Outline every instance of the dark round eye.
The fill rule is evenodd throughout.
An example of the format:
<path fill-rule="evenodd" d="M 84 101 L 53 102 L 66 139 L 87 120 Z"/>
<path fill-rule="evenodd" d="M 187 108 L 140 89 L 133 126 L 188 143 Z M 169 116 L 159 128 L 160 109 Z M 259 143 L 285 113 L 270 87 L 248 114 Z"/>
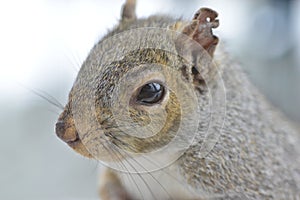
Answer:
<path fill-rule="evenodd" d="M 164 88 L 161 84 L 154 82 L 146 84 L 140 89 L 138 96 L 137 94 L 137 101 L 146 104 L 154 104 L 158 102 L 163 98 L 164 92 Z"/>

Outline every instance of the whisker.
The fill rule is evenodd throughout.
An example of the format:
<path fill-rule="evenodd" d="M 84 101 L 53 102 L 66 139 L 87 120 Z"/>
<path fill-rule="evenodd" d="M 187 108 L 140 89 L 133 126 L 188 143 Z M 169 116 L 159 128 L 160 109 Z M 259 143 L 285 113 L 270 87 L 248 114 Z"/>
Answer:
<path fill-rule="evenodd" d="M 128 169 L 124 163 L 122 161 L 117 155 L 119 152 L 113 149 L 110 149 L 103 144 L 101 144 L 106 151 L 112 153 L 112 155 L 120 161 L 120 165 L 119 165 L 121 168 L 121 170 L 123 166 L 125 170 L 128 171 Z M 144 199 L 143 194 L 140 189 L 138 185 L 130 173 L 126 173 L 126 174 L 128 178 L 128 180 L 131 180 L 136 187 L 142 198 L 143 199 Z M 110 143 L 106 143 L 109 144 L 112 146 Z M 106 137 L 105 140 L 107 141 Z"/>
<path fill-rule="evenodd" d="M 61 110 L 65 109 L 64 108 L 64 106 L 55 98 L 49 94 L 45 92 L 40 90 L 34 89 L 29 88 L 23 85 L 24 89 L 25 88 L 36 95 L 45 100 L 45 101 L 58 108 Z"/>
<path fill-rule="evenodd" d="M 152 190 L 151 191 L 151 187 L 149 185 L 144 179 L 141 175 L 131 163 L 125 158 L 124 160 L 129 164 L 140 178 L 143 182 L 151 194 L 155 199 L 157 199 Z M 118 150 L 119 149 L 116 149 L 114 145 L 110 146 L 115 149 L 114 150 L 120 153 Z"/>
<path fill-rule="evenodd" d="M 95 173 L 97 170 L 99 166 L 99 162 L 100 161 L 96 160 L 96 164 L 91 173 L 91 175 L 95 174 Z"/>
<path fill-rule="evenodd" d="M 167 195 L 172 199 L 172 197 L 168 191 L 166 189 L 154 176 L 154 175 L 151 174 L 151 172 L 147 172 L 148 175 L 151 176 L 154 181 L 157 182 Z M 122 150 L 125 154 L 131 158 L 131 159 L 145 170 L 148 170 L 140 163 L 132 156 L 126 152 L 127 151 Z M 142 156 L 145 158 L 146 158 L 143 154 Z"/>
<path fill-rule="evenodd" d="M 143 200 L 144 198 L 143 194 L 140 188 L 126 166 L 127 165 L 124 165 L 122 161 L 117 155 L 122 153 L 115 147 L 118 147 L 112 144 L 108 143 L 112 149 L 110 149 L 103 144 L 101 144 L 106 150 L 106 151 L 111 153 L 120 163 L 120 165 L 119 166 L 129 172 L 130 173 L 126 173 L 127 178 L 134 184 L 142 198 Z M 212 195 L 208 194 L 201 194 L 201 198 L 207 199 L 216 198 L 228 197 L 228 194 L 230 197 L 234 197 L 238 195 L 237 194 L 233 192 L 234 193 L 226 194 L 216 194 Z M 126 158 L 124 160 L 132 167 L 138 176 L 144 183 L 150 192 L 152 196 L 156 199 L 157 199 L 153 192 L 151 188 L 142 176 Z M 169 197 L 170 199 L 174 199 L 172 197 L 167 191 L 155 177 L 150 173 L 144 173 L 151 176 L 160 186 L 166 193 Z M 121 150 L 138 164 L 143 167 L 141 164 L 130 155 L 129 155 L 125 153 L 128 153 L 121 149 Z M 177 181 L 179 181 L 178 179 L 164 171 L 165 173 L 169 175 Z M 200 195 L 194 192 L 192 192 L 196 195 Z M 179 182 L 179 183 L 183 184 L 180 182 Z"/>
<path fill-rule="evenodd" d="M 133 151 L 135 151 L 135 150 L 131 145 L 124 142 L 124 141 L 117 137 L 116 136 L 114 137 L 112 133 L 109 132 L 111 132 L 119 134 L 123 133 L 121 134 L 127 135 L 126 133 L 120 130 L 120 128 L 125 127 L 123 128 L 133 127 L 135 126 L 130 125 L 124 126 L 117 125 L 113 126 L 105 127 L 105 128 L 108 133 L 108 137 L 110 137 L 114 140 L 117 141 L 126 146 Z M 166 169 L 162 168 L 161 171 L 173 179 L 181 185 L 183 185 L 187 190 L 196 195 L 197 195 L 195 191 L 193 191 L 185 185 L 183 184 L 182 180 L 180 180 L 176 177 L 168 172 Z M 153 180 L 158 183 L 168 196 L 171 197 L 171 196 L 165 188 L 166 187 L 162 186 L 160 182 L 150 173 L 148 175 L 152 177 Z M 154 165 L 158 167 L 161 167 L 161 165 L 155 161 L 149 158 L 144 155 L 141 155 L 142 157 Z M 125 151 L 122 149 L 121 149 L 124 153 L 140 166 L 146 170 L 145 167 Z M 106 121 L 113 118 L 111 115 L 104 120 Z M 117 144 L 114 145 L 118 146 Z"/>
<path fill-rule="evenodd" d="M 178 179 L 172 175 L 168 173 L 162 169 L 164 173 L 170 176 L 175 180 L 182 185 L 196 196 L 200 196 L 196 192 L 191 190 L 187 187 Z M 204 199 L 217 198 L 226 197 L 226 195 L 222 194 L 208 195 L 210 194 L 201 194 L 201 197 L 204 197 Z M 151 176 L 155 182 L 157 182 L 160 186 L 166 193 L 169 197 L 169 198 L 173 199 L 171 195 L 167 192 L 166 188 L 162 185 L 161 184 L 151 173 L 151 172 L 146 173 Z M 139 165 L 145 169 L 143 170 L 146 170 L 137 160 L 125 151 L 121 149 L 122 151 L 123 152 L 134 161 Z M 237 196 L 234 193 L 231 195 L 232 197 Z M 148 160 L 154 164 L 157 164 L 151 160 Z M 148 158 L 143 155 L 142 156 L 146 159 Z M 128 160 L 127 162 L 129 163 Z"/>
<path fill-rule="evenodd" d="M 154 181 L 158 183 L 158 184 L 171 199 L 173 199 L 169 192 L 166 189 L 154 176 L 155 175 L 150 174 L 152 173 L 150 172 L 145 173 L 150 176 Z M 146 168 L 133 157 L 125 151 L 122 149 L 121 148 L 122 152 L 123 152 L 136 163 L 140 166 L 145 170 L 147 170 Z M 126 161 L 130 164 L 138 174 L 139 174 L 135 168 L 133 167 L 134 166 L 129 163 L 131 162 Z"/>
<path fill-rule="evenodd" d="M 72 52 L 74 53 L 72 54 L 74 59 L 75 59 L 75 60 L 77 64 L 79 70 L 81 66 L 85 59 L 82 59 L 82 55 L 81 57 L 80 54 L 77 50 L 76 52 Z"/>
<path fill-rule="evenodd" d="M 48 111 L 55 114 L 55 115 L 59 115 L 60 114 L 56 111 L 52 109 L 47 109 Z"/>
<path fill-rule="evenodd" d="M 129 181 L 131 179 L 137 189 L 140 194 L 141 198 L 144 199 L 143 194 L 140 189 L 138 185 L 134 179 L 131 173 L 124 173 L 128 176 L 126 177 L 130 177 L 130 179 L 128 178 Z M 128 170 L 126 166 L 122 161 L 122 159 L 121 161 L 118 157 L 118 159 L 120 162 L 121 166 L 122 166 L 124 167 L 127 172 Z M 119 153 L 113 149 L 110 151 L 117 153 L 115 154 Z M 107 147 L 106 149 L 109 151 Z"/>
<path fill-rule="evenodd" d="M 111 118 L 113 117 L 109 116 L 107 117 L 99 123 L 101 124 L 99 125 L 102 125 L 108 121 L 109 119 L 113 119 Z"/>
<path fill-rule="evenodd" d="M 171 174 L 166 171 L 166 169 L 162 168 L 161 170 L 166 174 L 168 175 L 181 185 L 185 186 L 182 182 L 182 181 L 178 179 L 178 178 Z M 161 165 L 160 165 L 156 162 L 145 156 L 146 155 L 140 155 L 144 158 L 152 164 L 153 164 L 158 167 L 161 167 Z M 120 143 L 125 144 L 133 151 L 134 151 L 134 150 L 131 145 L 126 143 L 120 139 L 115 137 L 114 139 L 119 141 Z M 127 155 L 131 157 L 131 159 L 132 159 L 136 162 L 137 162 L 131 155 L 126 152 L 127 151 L 121 150 Z M 195 194 L 197 194 L 193 191 L 191 191 L 188 187 L 186 187 L 189 191 Z M 138 163 L 139 165 L 143 167 L 142 165 Z M 160 184 L 159 181 L 158 183 Z M 167 192 L 166 190 L 165 192 Z"/>
<path fill-rule="evenodd" d="M 67 58 L 71 65 L 72 69 L 74 69 L 75 72 L 78 73 L 80 69 L 81 65 L 81 62 L 79 58 L 76 58 L 78 57 L 73 54 L 75 53 L 67 52 L 69 53 L 65 52 L 64 54 L 66 58 Z"/>
<path fill-rule="evenodd" d="M 44 95 L 45 96 L 49 99 L 54 102 L 58 105 L 63 109 L 64 107 L 65 106 L 61 103 L 54 97 L 48 93 L 44 91 L 40 90 L 38 91 L 37 89 L 36 91 L 41 94 L 43 93 Z"/>

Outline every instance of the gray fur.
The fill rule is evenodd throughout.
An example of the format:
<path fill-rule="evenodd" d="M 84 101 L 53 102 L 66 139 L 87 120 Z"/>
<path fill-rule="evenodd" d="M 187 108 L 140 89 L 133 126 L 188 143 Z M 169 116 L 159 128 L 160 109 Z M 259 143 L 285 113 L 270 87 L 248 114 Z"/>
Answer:
<path fill-rule="evenodd" d="M 225 122 L 220 135 L 216 144 L 206 156 L 202 157 L 200 150 L 204 143 L 211 141 L 204 140 L 203 135 L 209 125 L 204 119 L 210 115 L 210 111 L 207 107 L 209 100 L 207 91 L 194 87 L 199 99 L 199 105 L 201 109 L 201 118 L 196 142 L 175 162 L 169 167 L 159 172 L 151 173 L 172 193 L 171 198 L 195 198 L 204 199 L 210 197 L 214 199 L 300 199 L 300 193 L 300 138 L 299 134 L 284 116 L 274 109 L 248 80 L 238 64 L 232 61 L 226 53 L 219 48 L 215 52 L 214 61 L 220 70 L 226 89 L 226 111 Z M 123 21 L 98 43 L 92 49 L 80 72 L 80 76 L 75 83 L 93 87 L 97 86 L 99 98 L 97 104 L 100 108 L 109 106 L 111 100 L 109 95 L 115 89 L 117 82 L 131 65 L 119 65 L 113 70 L 103 67 L 99 61 L 101 54 L 101 41 L 125 30 L 143 27 L 154 27 L 167 28 L 179 20 L 164 16 L 152 16 L 145 19 Z M 88 94 L 84 89 L 80 90 L 73 89 L 70 96 L 70 102 L 80 102 L 95 94 Z M 133 197 L 139 198 L 135 186 L 123 180 L 124 186 Z M 154 191 L 159 185 L 149 177 L 144 179 L 149 182 Z M 103 113 L 95 113 L 105 118 L 108 114 L 104 109 Z M 70 110 L 66 110 L 60 119 L 67 118 L 63 116 L 69 114 Z M 95 139 L 105 140 L 103 134 Z M 175 178 L 179 184 L 169 181 Z M 160 199 L 166 196 L 156 193 Z M 214 85 L 213 89 L 217 90 L 220 85 Z M 133 174 L 134 179 L 138 181 L 139 177 Z M 78 99 L 72 99 L 77 92 Z M 100 133 L 89 131 L 90 135 Z M 182 66 L 178 66 L 177 70 L 182 70 Z M 184 73 L 192 73 L 190 69 Z M 119 174 L 123 179 L 126 175 Z M 87 129 L 92 130 L 91 124 Z M 172 187 L 166 184 L 177 185 Z M 171 60 L 175 63 L 181 63 L 177 61 Z M 170 177 L 168 181 L 164 176 Z M 101 74 L 96 76 L 101 70 Z M 182 188 L 186 192 L 181 192 Z"/>

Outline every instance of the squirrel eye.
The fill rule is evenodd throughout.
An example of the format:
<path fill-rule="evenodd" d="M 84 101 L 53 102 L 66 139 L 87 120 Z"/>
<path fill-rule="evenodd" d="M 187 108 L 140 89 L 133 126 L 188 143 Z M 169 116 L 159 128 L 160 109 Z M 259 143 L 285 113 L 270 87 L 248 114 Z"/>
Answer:
<path fill-rule="evenodd" d="M 154 82 L 146 84 L 140 89 L 138 96 L 137 94 L 137 101 L 141 103 L 148 104 L 154 104 L 160 101 L 162 98 L 164 94 L 164 88 L 161 84 Z"/>

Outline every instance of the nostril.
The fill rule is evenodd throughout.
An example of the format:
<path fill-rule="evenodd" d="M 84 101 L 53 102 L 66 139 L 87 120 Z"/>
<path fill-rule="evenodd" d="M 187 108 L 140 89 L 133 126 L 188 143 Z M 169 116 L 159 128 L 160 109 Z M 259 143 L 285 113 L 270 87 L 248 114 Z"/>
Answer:
<path fill-rule="evenodd" d="M 55 130 L 58 137 L 62 139 L 63 139 L 63 136 L 65 132 L 65 123 L 62 121 L 58 121 L 56 124 Z"/>
<path fill-rule="evenodd" d="M 77 131 L 74 125 L 67 120 L 68 121 L 64 121 L 60 120 L 56 123 L 55 131 L 56 129 L 56 135 L 62 140 L 67 143 L 71 143 L 77 141 L 79 139 Z"/>

